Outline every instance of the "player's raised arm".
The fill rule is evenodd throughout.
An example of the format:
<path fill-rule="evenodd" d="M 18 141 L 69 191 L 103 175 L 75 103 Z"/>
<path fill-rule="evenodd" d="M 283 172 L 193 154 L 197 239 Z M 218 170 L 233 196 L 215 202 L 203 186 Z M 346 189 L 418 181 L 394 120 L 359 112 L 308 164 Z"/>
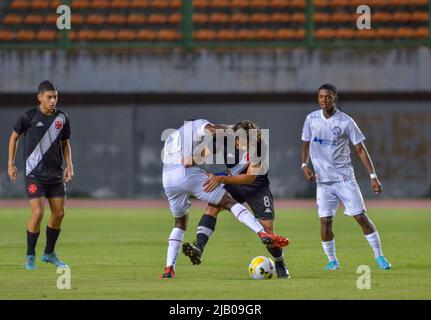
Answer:
<path fill-rule="evenodd" d="M 381 192 L 382 192 L 382 188 L 381 184 L 378 179 L 370 156 L 363 142 L 360 143 L 355 145 L 354 146 L 355 150 L 358 156 L 365 167 L 370 176 L 371 180 L 371 186 L 375 193 L 377 194 Z"/>
<path fill-rule="evenodd" d="M 15 183 L 17 178 L 17 169 L 15 164 L 16 150 L 17 152 L 18 143 L 20 135 L 14 130 L 13 130 L 10 137 L 9 142 L 8 164 L 8 175 L 11 181 Z"/>
<path fill-rule="evenodd" d="M 315 173 L 314 173 L 312 169 L 308 167 L 309 159 L 309 155 L 310 141 L 303 141 L 302 147 L 301 150 L 301 161 L 302 165 L 301 165 L 303 173 L 305 177 L 308 181 L 316 181 Z"/>

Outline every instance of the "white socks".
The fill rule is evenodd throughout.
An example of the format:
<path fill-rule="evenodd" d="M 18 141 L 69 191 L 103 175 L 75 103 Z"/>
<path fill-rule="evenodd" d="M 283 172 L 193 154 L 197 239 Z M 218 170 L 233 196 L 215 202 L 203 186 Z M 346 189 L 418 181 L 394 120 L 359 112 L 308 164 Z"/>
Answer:
<path fill-rule="evenodd" d="M 334 240 L 324 242 L 323 240 L 322 242 L 322 246 L 325 253 L 329 261 L 338 260 L 336 256 L 335 244 L 335 240 L 333 239 Z"/>
<path fill-rule="evenodd" d="M 373 250 L 376 258 L 380 256 L 383 256 L 379 234 L 376 230 L 374 233 L 367 235 L 365 235 L 365 237 L 369 243 Z"/>
<path fill-rule="evenodd" d="M 250 211 L 245 207 L 238 203 L 233 206 L 230 210 L 235 217 L 241 222 L 251 229 L 256 233 L 264 231 L 263 227 Z"/>
<path fill-rule="evenodd" d="M 177 228 L 173 228 L 173 229 L 169 237 L 169 244 L 167 254 L 166 266 L 175 266 L 176 260 L 181 246 L 183 241 L 185 231 L 181 229 Z"/>

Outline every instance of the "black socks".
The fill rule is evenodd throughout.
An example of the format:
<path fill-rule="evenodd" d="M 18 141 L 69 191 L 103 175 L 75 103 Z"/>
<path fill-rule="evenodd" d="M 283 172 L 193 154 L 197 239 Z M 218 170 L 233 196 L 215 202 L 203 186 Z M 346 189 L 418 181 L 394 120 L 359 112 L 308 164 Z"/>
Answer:
<path fill-rule="evenodd" d="M 47 225 L 46 232 L 46 246 L 44 252 L 47 254 L 53 253 L 54 251 L 55 245 L 60 233 L 60 229 L 56 230 L 57 229 L 53 229 L 48 226 Z"/>
<path fill-rule="evenodd" d="M 197 230 L 196 241 L 196 246 L 203 251 L 207 242 L 214 231 L 215 230 L 216 222 L 217 221 L 215 217 L 205 214 L 204 214 L 201 219 L 198 226 Z"/>
<path fill-rule="evenodd" d="M 27 230 L 27 255 L 35 255 L 35 249 L 37 242 L 38 238 L 40 234 L 39 232 L 37 233 L 33 233 Z"/>

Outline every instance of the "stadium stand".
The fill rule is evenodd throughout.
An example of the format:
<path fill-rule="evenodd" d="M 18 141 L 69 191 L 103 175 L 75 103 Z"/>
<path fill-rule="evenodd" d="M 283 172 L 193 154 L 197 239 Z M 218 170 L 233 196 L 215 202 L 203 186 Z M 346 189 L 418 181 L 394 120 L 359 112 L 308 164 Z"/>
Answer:
<path fill-rule="evenodd" d="M 358 30 L 356 26 L 357 15 L 356 8 L 363 4 L 363 0 L 314 0 L 313 10 L 308 10 L 306 0 L 192 0 L 192 11 L 184 10 L 186 1 L 176 0 L 70 0 L 72 12 L 72 28 L 68 36 L 72 43 L 101 42 L 127 42 L 146 41 L 155 42 L 174 41 L 181 45 L 181 41 L 189 36 L 195 43 L 257 41 L 266 43 L 275 42 L 290 42 L 299 46 L 306 44 L 306 40 L 319 41 L 339 41 L 363 39 L 369 41 L 418 40 L 430 38 L 429 27 L 430 0 L 368 0 L 367 4 L 372 8 L 372 30 Z M 58 0 L 6 0 L 0 7 L 0 43 L 23 42 L 51 42 L 60 40 L 59 31 L 56 26 L 58 16 L 55 11 L 62 2 Z"/>

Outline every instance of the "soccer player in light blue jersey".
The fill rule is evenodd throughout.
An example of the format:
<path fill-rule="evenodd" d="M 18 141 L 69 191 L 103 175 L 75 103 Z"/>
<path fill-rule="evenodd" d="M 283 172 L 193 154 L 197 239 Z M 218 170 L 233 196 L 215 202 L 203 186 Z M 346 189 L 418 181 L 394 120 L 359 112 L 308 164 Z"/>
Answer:
<path fill-rule="evenodd" d="M 391 264 L 383 255 L 379 234 L 374 224 L 367 215 L 363 198 L 359 187 L 356 181 L 350 157 L 349 140 L 353 144 L 356 152 L 369 174 L 372 188 L 377 195 L 383 190 L 379 181 L 369 154 L 364 144 L 365 137 L 353 119 L 346 114 L 337 109 L 336 105 L 338 100 L 337 89 L 331 84 L 323 84 L 318 91 L 318 101 L 321 109 L 308 114 L 304 123 L 302 134 L 303 143 L 301 153 L 302 168 L 305 178 L 309 181 L 315 181 L 317 185 L 316 197 L 317 209 L 321 223 L 321 238 L 324 251 L 328 258 L 327 270 L 335 270 L 339 268 L 339 262 L 336 255 L 334 234 L 332 228 L 332 221 L 340 202 L 344 203 L 345 209 L 344 214 L 351 216 L 357 221 L 374 252 L 377 264 L 380 269 L 386 270 L 391 268 Z M 314 168 L 314 172 L 308 165 L 310 157 Z"/>

